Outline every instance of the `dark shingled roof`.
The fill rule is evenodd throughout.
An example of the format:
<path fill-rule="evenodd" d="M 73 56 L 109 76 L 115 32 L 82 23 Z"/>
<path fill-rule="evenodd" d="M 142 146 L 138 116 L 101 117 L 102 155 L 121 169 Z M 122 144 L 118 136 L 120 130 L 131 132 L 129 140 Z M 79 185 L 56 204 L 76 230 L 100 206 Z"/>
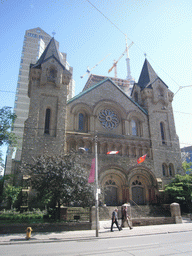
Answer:
<path fill-rule="evenodd" d="M 147 59 L 145 59 L 145 61 L 139 78 L 138 85 L 141 89 L 143 89 L 147 87 L 151 88 L 150 87 L 150 86 L 158 77 L 157 75 L 151 66 Z"/>
<path fill-rule="evenodd" d="M 41 64 L 52 57 L 60 63 L 60 65 L 64 68 L 62 69 L 66 69 L 64 65 L 64 62 L 62 58 L 62 54 L 60 53 L 55 40 L 54 37 L 52 37 L 49 43 L 39 59 L 35 65 L 33 65 L 31 66 L 37 68 L 41 66 Z M 67 69 L 66 71 L 70 73 Z"/>

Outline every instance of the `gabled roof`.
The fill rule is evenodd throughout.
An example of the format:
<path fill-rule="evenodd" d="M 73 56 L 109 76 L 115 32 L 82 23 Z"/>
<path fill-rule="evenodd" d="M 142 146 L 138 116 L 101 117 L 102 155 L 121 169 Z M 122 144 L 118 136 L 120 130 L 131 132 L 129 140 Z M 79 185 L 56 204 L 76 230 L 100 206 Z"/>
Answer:
<path fill-rule="evenodd" d="M 141 89 L 142 91 L 145 88 L 152 88 L 151 86 L 156 79 L 160 79 L 156 73 L 151 66 L 147 59 L 146 58 L 140 75 L 139 80 L 137 84 Z M 168 86 L 164 83 L 167 88 Z"/>
<path fill-rule="evenodd" d="M 128 80 L 119 78 L 111 77 L 107 76 L 103 76 L 99 75 L 91 74 L 88 79 L 83 89 L 83 91 L 86 90 L 94 85 L 95 85 L 104 80 L 105 79 L 109 78 L 111 80 L 117 85 L 121 88 L 122 87 L 128 87 L 130 86 L 130 82 Z"/>
<path fill-rule="evenodd" d="M 110 81 L 117 89 L 121 91 L 121 93 L 122 93 L 132 102 L 145 114 L 147 115 L 149 113 L 144 109 L 136 102 L 131 98 L 117 85 L 109 78 L 107 78 L 97 84 L 90 87 L 86 90 L 82 91 L 82 92 L 75 96 L 66 103 L 68 104 L 72 102 L 77 99 L 78 99 L 84 95 L 100 86 L 102 84 L 106 82 L 106 81 Z"/>
<path fill-rule="evenodd" d="M 55 59 L 57 59 L 60 64 L 64 67 L 62 59 L 61 54 L 59 51 L 55 40 L 53 36 L 46 48 L 41 56 L 37 62 L 33 67 L 37 67 L 40 66 L 40 65 L 51 57 L 55 57 Z"/>

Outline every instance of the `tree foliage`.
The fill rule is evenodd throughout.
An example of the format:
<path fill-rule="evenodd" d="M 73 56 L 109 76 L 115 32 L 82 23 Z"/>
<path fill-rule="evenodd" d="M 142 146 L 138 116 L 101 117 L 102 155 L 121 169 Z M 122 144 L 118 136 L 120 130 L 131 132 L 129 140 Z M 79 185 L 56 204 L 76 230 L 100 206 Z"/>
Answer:
<path fill-rule="evenodd" d="M 0 146 L 4 145 L 2 144 L 4 143 L 9 145 L 11 144 L 15 144 L 16 142 L 16 137 L 15 135 L 12 131 L 12 127 L 15 119 L 16 119 L 16 115 L 15 114 L 11 112 L 11 107 L 8 107 L 6 106 L 0 109 Z"/>
<path fill-rule="evenodd" d="M 12 185 L 7 183 L 4 187 L 3 192 L 3 198 L 8 205 L 8 207 L 12 208 L 14 204 L 18 198 L 19 193 L 20 193 L 22 188 L 20 187 L 16 187 Z"/>
<path fill-rule="evenodd" d="M 61 204 L 68 205 L 72 203 L 84 207 L 93 205 L 94 201 L 93 192 L 93 186 L 90 184 L 88 184 L 88 174 L 86 170 L 79 164 L 78 158 L 75 153 L 71 153 L 66 155 L 60 156 L 51 156 L 45 155 L 41 156 L 35 160 L 34 164 L 30 165 L 22 165 L 22 172 L 30 175 L 32 188 L 36 190 L 38 194 L 38 198 L 45 201 L 43 202 L 46 204 L 50 202 L 54 202 L 54 206 L 60 207 Z"/>
<path fill-rule="evenodd" d="M 186 162 L 186 161 L 182 163 L 182 166 L 186 174 L 192 174 L 192 167 L 191 169 L 192 165 L 192 162 Z"/>
<path fill-rule="evenodd" d="M 177 175 L 171 183 L 165 186 L 165 190 L 164 191 L 167 196 L 169 199 L 170 203 L 175 202 L 177 202 L 181 204 L 181 206 L 186 207 L 187 211 L 188 210 L 191 208 L 192 192 L 192 176 L 187 174 L 183 176 L 181 175 Z"/>

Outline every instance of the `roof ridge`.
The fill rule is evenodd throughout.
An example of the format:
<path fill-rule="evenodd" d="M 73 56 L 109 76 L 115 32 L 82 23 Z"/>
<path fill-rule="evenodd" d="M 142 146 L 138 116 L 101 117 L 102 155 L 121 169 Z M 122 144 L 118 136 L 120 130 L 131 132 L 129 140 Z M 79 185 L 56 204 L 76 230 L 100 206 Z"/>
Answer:
<path fill-rule="evenodd" d="M 107 76 L 107 78 L 101 81 L 97 84 L 96 84 L 81 92 L 77 95 L 73 97 L 73 98 L 68 101 L 67 100 L 67 104 L 68 104 L 82 96 L 90 91 L 94 89 L 100 85 L 108 80 L 118 89 L 130 100 L 145 114 L 147 115 L 148 114 L 147 110 L 143 109 L 140 105 L 131 98 L 117 85 L 109 78 Z"/>
<path fill-rule="evenodd" d="M 63 67 L 62 60 L 61 62 L 59 51 L 55 40 L 53 36 L 50 41 L 44 51 L 41 56 L 38 60 L 35 65 L 36 66 L 40 65 L 51 56 L 55 56 L 55 58 L 59 60 L 59 61 L 62 65 Z M 52 43 L 54 46 L 53 51 L 52 49 L 53 54 L 49 56 L 48 57 L 47 54 L 51 45 Z M 47 58 L 45 57 L 47 56 Z"/>

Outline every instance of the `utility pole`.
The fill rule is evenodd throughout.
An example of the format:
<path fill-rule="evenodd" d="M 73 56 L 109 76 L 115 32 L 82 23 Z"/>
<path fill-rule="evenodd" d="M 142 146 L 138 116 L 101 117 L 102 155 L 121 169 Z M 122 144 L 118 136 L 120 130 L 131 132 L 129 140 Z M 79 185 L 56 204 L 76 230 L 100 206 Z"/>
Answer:
<path fill-rule="evenodd" d="M 96 201 L 95 201 L 96 217 L 96 237 L 98 237 L 99 221 L 98 203 L 98 197 L 99 193 L 98 184 L 98 159 L 97 148 L 97 144 L 98 138 L 96 134 L 95 137 L 95 193 L 96 193 L 95 197 Z"/>

